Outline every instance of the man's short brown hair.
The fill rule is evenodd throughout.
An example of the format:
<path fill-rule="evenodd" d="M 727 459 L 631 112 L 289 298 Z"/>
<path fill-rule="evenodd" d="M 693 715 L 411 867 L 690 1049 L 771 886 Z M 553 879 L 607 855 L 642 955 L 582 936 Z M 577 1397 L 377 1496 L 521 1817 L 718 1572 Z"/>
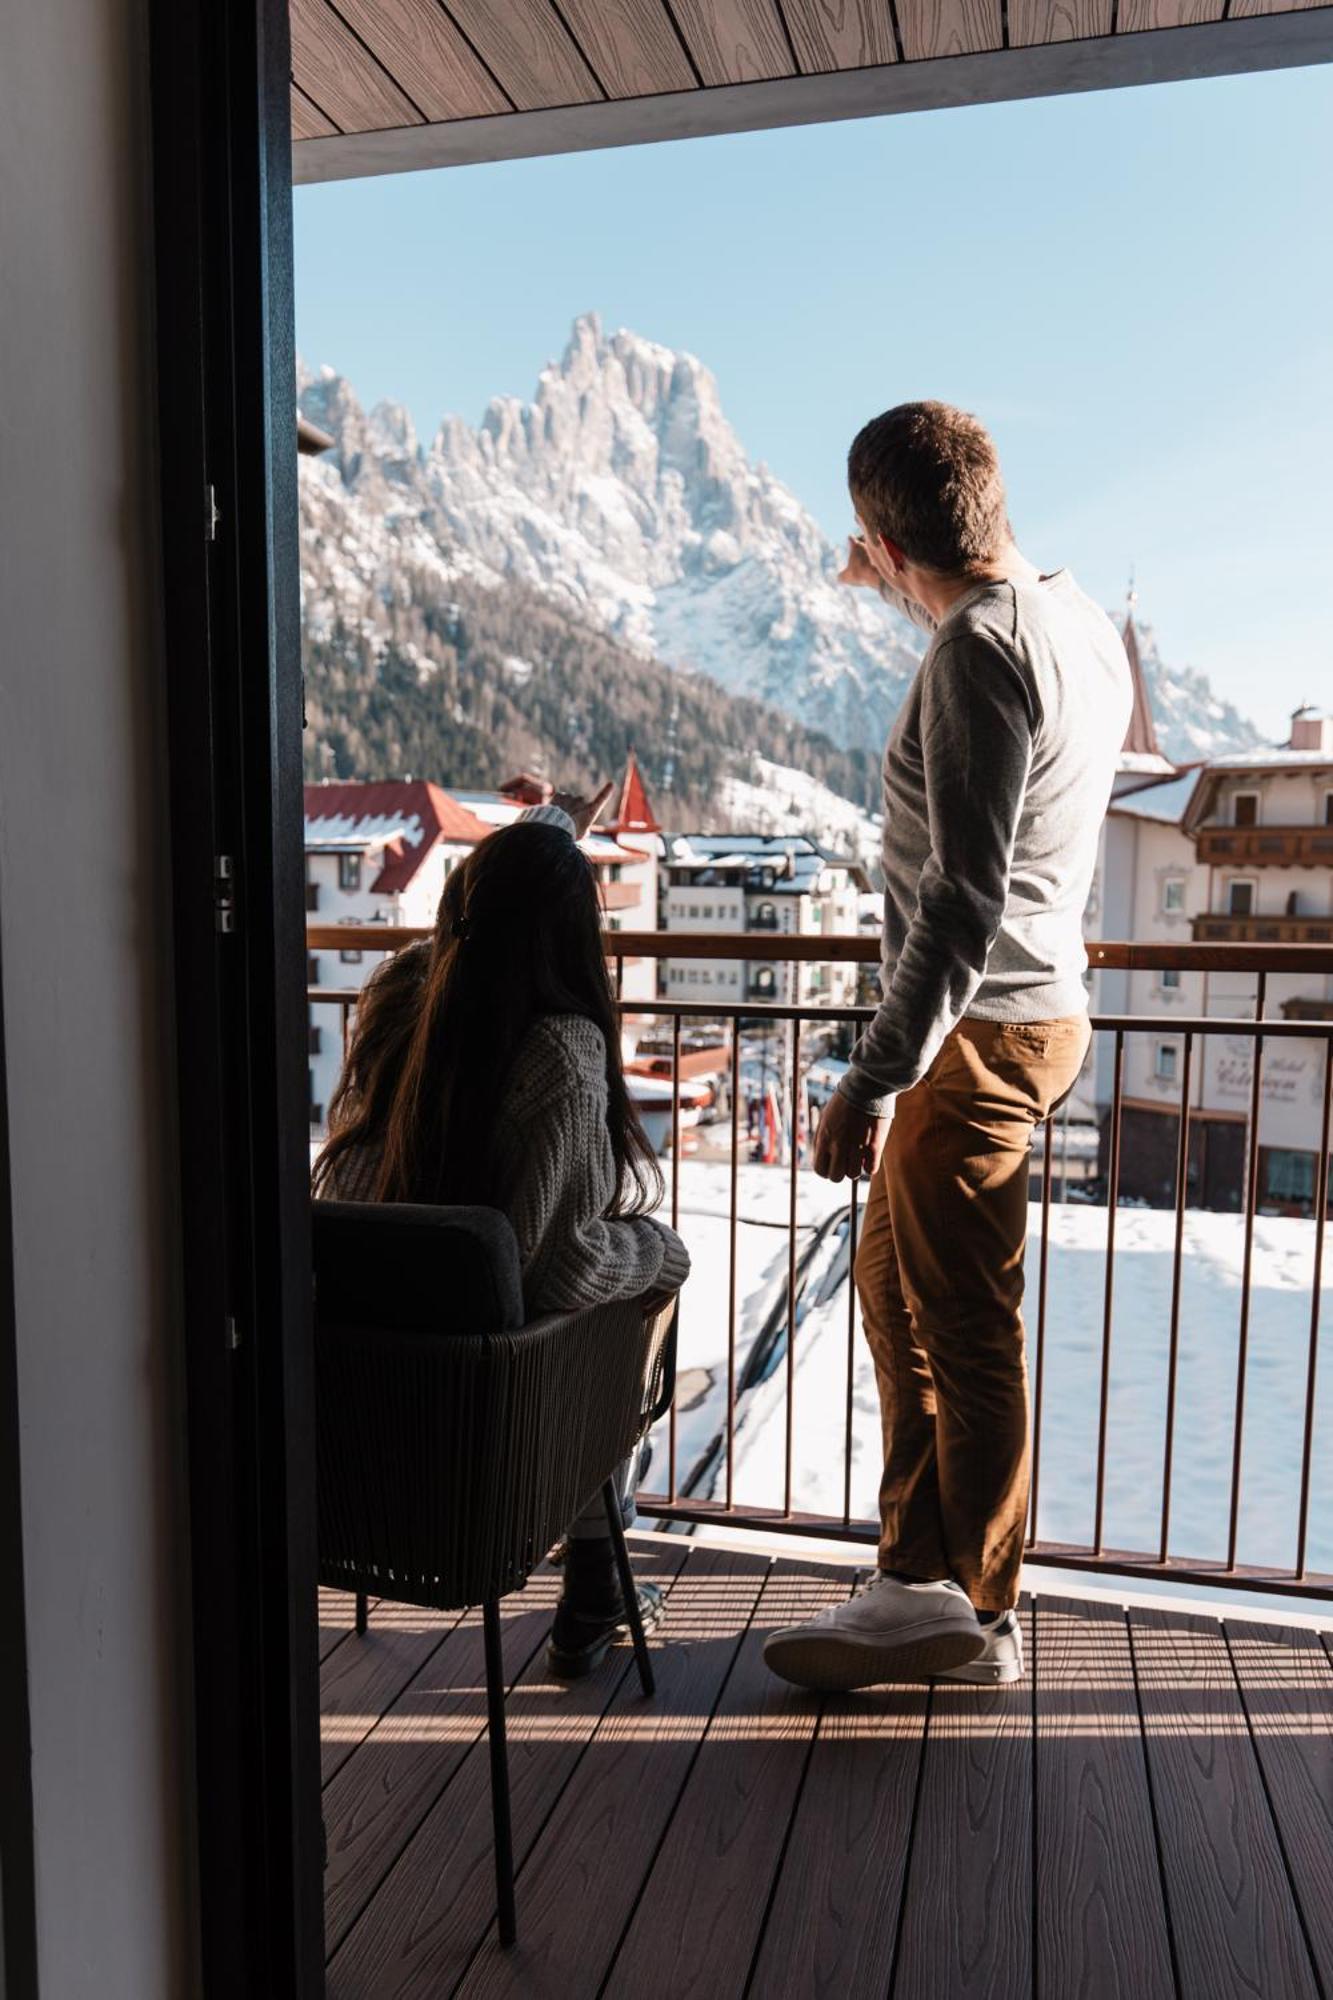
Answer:
<path fill-rule="evenodd" d="M 937 400 L 900 404 L 865 424 L 848 452 L 848 480 L 853 500 L 865 527 L 895 544 L 910 561 L 947 575 L 961 573 L 996 556 L 1009 537 L 1006 497 L 995 443 L 976 417 Z"/>

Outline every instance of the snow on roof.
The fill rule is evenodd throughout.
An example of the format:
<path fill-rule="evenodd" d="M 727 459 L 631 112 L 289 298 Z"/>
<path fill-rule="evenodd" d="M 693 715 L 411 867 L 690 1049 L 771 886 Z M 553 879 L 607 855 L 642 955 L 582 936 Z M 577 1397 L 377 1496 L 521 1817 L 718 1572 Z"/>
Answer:
<path fill-rule="evenodd" d="M 1198 768 L 1191 769 L 1170 780 L 1145 786 L 1114 797 L 1108 811 L 1114 815 L 1142 818 L 1168 823 L 1177 823 L 1182 819 L 1199 778 Z"/>
<path fill-rule="evenodd" d="M 1333 751 L 1328 749 L 1294 750 L 1288 747 L 1264 747 L 1246 751 L 1236 752 L 1209 759 L 1206 768 L 1210 771 L 1238 771 L 1290 767 L 1294 769 L 1326 767 L 1333 767 Z"/>
<path fill-rule="evenodd" d="M 490 833 L 493 828 L 436 785 L 425 780 L 307 784 L 304 790 L 306 842 L 314 845 L 323 840 L 384 842 L 385 862 L 371 889 L 373 893 L 397 894 L 412 881 L 431 849 L 440 842 L 471 847 Z"/>

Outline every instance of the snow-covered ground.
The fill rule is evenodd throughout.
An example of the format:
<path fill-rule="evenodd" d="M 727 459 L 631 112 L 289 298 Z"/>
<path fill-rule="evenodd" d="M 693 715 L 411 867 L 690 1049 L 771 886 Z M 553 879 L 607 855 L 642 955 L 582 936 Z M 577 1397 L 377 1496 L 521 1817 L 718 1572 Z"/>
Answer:
<path fill-rule="evenodd" d="M 844 1427 L 850 1350 L 853 1400 L 851 1506 L 853 1517 L 873 1517 L 879 1468 L 878 1412 L 871 1366 L 857 1324 L 850 1344 L 845 1227 L 846 1195 L 803 1171 L 797 1175 L 797 1257 L 812 1260 L 796 1334 L 793 1507 L 840 1517 L 843 1505 Z M 1313 1222 L 1260 1217 L 1255 1224 L 1239 1547 L 1241 1562 L 1288 1565 L 1295 1554 L 1315 1233 Z M 1239 1217 L 1193 1211 L 1185 1226 L 1171 1547 L 1177 1555 L 1215 1559 L 1226 1554 L 1244 1231 Z M 1139 1550 L 1155 1549 L 1161 1497 L 1174 1218 L 1169 1212 L 1121 1208 L 1117 1214 L 1106 1487 L 1106 1545 Z M 1092 1535 L 1106 1261 L 1107 1211 L 1073 1204 L 1052 1209 L 1039 1529 L 1042 1539 L 1087 1544 Z M 695 1261 L 681 1313 L 677 1465 L 682 1484 L 724 1424 L 729 1283 L 728 1165 L 684 1159 L 680 1167 L 680 1226 Z M 735 1292 L 738 1383 L 766 1320 L 783 1306 L 788 1264 L 788 1171 L 745 1164 L 740 1168 Z M 779 1342 L 768 1377 L 742 1392 L 738 1402 L 734 1497 L 738 1504 L 782 1506 L 787 1365 Z M 1333 1363 L 1322 1370 L 1317 1403 L 1308 1560 L 1314 1570 L 1333 1571 Z M 1035 1341 L 1040 1209 L 1033 1206 L 1028 1260 L 1030 1337 Z M 723 1497 L 721 1460 L 709 1464 L 697 1491 Z M 665 1426 L 649 1484 L 664 1477 Z M 1322 1304 L 1325 1324 L 1333 1307 L 1326 1284 Z"/>

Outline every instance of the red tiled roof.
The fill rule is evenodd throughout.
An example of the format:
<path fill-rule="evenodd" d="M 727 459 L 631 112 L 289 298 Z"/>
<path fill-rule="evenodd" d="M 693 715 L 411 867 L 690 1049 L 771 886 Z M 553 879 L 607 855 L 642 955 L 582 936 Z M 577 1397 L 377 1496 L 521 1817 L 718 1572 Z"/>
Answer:
<path fill-rule="evenodd" d="M 312 784 L 305 785 L 304 803 L 306 823 L 315 827 L 326 822 L 346 822 L 352 835 L 364 831 L 368 837 L 392 832 L 393 837 L 385 844 L 382 871 L 371 886 L 374 893 L 397 894 L 411 882 L 429 852 L 439 842 L 473 846 L 495 830 L 432 782 L 417 780 Z"/>

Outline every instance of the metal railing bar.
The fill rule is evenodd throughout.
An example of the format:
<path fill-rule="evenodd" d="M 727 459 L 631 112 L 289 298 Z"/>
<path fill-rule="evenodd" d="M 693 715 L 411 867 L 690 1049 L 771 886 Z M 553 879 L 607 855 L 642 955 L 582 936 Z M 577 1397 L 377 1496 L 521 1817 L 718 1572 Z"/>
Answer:
<path fill-rule="evenodd" d="M 1266 991 L 1266 973 L 1260 972 L 1257 983 L 1254 1047 L 1249 1112 L 1245 1188 L 1244 1239 L 1235 1403 L 1234 1408 L 1232 1472 L 1229 1511 L 1227 1569 L 1235 1569 L 1237 1554 L 1251 1306 L 1254 1230 L 1257 1211 L 1260 1158 L 1259 1134 L 1264 1037 L 1257 1027 L 1263 1020 Z"/>
<path fill-rule="evenodd" d="M 1048 1117 L 1044 1122 L 1044 1145 L 1041 1202 L 1041 1245 L 1039 1259 L 1032 1453 L 1029 1505 L 1028 1544 L 1036 1539 L 1039 1491 L 1046 1348 L 1050 1221 L 1053 1165 L 1053 1121 Z"/>
<path fill-rule="evenodd" d="M 1312 1276 L 1312 1289 L 1296 1562 L 1297 1577 L 1305 1577 L 1319 1340 L 1324 1246 L 1329 1193 L 1330 1149 L 1330 1115 L 1333 1110 L 1333 1042 L 1326 1047 L 1321 1114 L 1321 1133 L 1315 1193 L 1315 1237 Z"/>
<path fill-rule="evenodd" d="M 1181 1108 L 1178 1138 L 1171 1302 L 1170 1307 L 1168 1375 L 1165 1420 L 1162 1501 L 1159 1544 L 1159 1561 L 1164 1564 L 1168 1561 L 1177 1390 L 1183 1269 L 1183 1236 L 1187 1202 L 1190 1137 L 1190 1094 L 1194 1036 L 1187 1031 L 1184 1039 L 1182 1071 Z"/>
<path fill-rule="evenodd" d="M 725 1441 L 725 1485 L 726 1503 L 729 1508 L 734 1501 L 734 1455 L 735 1439 L 739 1173 L 740 1030 L 741 1022 L 738 1016 L 733 1025 L 731 1042 L 730 1085 L 731 1102 L 730 1113 L 731 1141 L 729 1230 L 727 1362 L 727 1407 Z"/>
<path fill-rule="evenodd" d="M 856 1319 L 857 1297 L 855 1278 L 859 1213 L 859 1181 L 853 1176 L 850 1185 L 848 1220 L 848 1275 L 847 1366 L 844 1436 L 844 1470 L 843 1525 L 846 1529 L 851 1524 L 851 1486 L 853 1447 L 854 1389 L 856 1353 Z"/>
<path fill-rule="evenodd" d="M 786 1379 L 785 1384 L 784 1487 L 784 1513 L 792 1512 L 795 1381 L 797 1225 L 798 1199 L 801 1024 L 794 1023 L 790 1088 L 789 1123 L 789 1210 Z"/>
<path fill-rule="evenodd" d="M 1124 1035 L 1117 1029 L 1115 1039 L 1111 1138 L 1107 1188 L 1107 1244 L 1097 1452 L 1094 1533 L 1094 1553 L 1101 1554 L 1103 1542 L 1106 1458 L 1115 1267 L 1115 1247 L 1123 1099 Z"/>
<path fill-rule="evenodd" d="M 672 1041 L 672 1089 L 671 1134 L 672 1166 L 670 1200 L 672 1230 L 679 1230 L 680 1131 L 680 1078 L 681 1024 L 678 1016 L 673 1022 Z M 669 1495 L 674 1500 L 677 1494 L 678 1391 L 673 1393 L 669 1414 L 668 1435 L 669 1477 Z"/>
<path fill-rule="evenodd" d="M 1302 1579 L 1289 1569 L 1246 1564 L 1230 1572 L 1222 1562 L 1199 1558 L 1176 1558 L 1164 1565 L 1145 1552 L 1110 1549 L 1098 1553 L 1083 1545 L 1037 1542 L 1023 1552 L 1025 1564 L 1128 1577 L 1140 1576 L 1181 1585 L 1198 1585 L 1322 1600 L 1333 1596 L 1333 1574 L 1314 1573 Z M 663 1496 L 643 1493 L 636 1497 L 642 1517 L 780 1535 L 811 1535 L 852 1546 L 875 1545 L 880 1537 L 876 1521 L 854 1520 L 846 1528 L 837 1516 L 798 1511 L 787 1514 L 756 1506 L 725 1507 L 722 1503 L 700 1500 L 672 1503 Z"/>

